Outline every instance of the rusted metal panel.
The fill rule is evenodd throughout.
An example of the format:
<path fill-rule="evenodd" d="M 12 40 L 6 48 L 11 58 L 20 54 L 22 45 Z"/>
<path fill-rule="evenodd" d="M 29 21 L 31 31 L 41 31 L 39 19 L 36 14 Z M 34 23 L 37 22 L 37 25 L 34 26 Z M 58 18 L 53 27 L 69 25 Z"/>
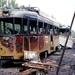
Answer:
<path fill-rule="evenodd" d="M 0 12 L 0 16 L 2 16 L 2 12 Z"/>
<path fill-rule="evenodd" d="M 42 50 L 44 47 L 44 43 L 45 39 L 44 41 L 44 36 L 39 36 L 39 50 Z"/>
<path fill-rule="evenodd" d="M 16 44 L 15 42 L 16 46 L 16 51 L 18 52 L 22 52 L 23 47 L 23 43 L 24 39 L 23 41 L 23 36 L 16 36 Z"/>

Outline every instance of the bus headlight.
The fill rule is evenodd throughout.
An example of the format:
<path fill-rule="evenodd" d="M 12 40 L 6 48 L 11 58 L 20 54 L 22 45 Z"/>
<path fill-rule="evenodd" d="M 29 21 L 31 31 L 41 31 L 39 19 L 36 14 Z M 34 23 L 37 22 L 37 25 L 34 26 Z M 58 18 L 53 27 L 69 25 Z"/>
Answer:
<path fill-rule="evenodd" d="M 38 54 L 36 52 L 28 51 L 24 51 L 24 61 L 26 59 L 30 59 L 34 61 L 39 61 Z"/>

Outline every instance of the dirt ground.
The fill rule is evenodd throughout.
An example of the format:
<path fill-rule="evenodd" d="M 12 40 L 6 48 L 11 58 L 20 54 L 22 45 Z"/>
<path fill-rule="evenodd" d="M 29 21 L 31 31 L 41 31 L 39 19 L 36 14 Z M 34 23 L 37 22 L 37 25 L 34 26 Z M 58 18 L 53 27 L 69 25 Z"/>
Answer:
<path fill-rule="evenodd" d="M 75 75 L 75 49 L 66 49 L 62 62 L 61 66 L 62 65 L 64 65 L 60 68 L 59 72 L 59 75 Z M 59 64 L 57 63 L 59 63 L 62 52 L 62 49 L 60 52 L 56 52 L 52 55 L 50 56 L 46 59 L 43 61 L 55 61 L 53 63 L 57 65 Z M 51 69 L 48 73 L 47 75 L 56 75 L 57 68 L 53 68 L 55 69 Z"/>
<path fill-rule="evenodd" d="M 61 67 L 59 71 L 59 75 L 75 75 L 75 49 L 66 49 L 64 57 L 62 63 L 63 66 Z M 8 67 L 4 67 L 2 66 L 3 62 L 1 62 L 0 65 L 0 75 L 18 75 L 20 67 L 21 66 L 15 67 L 18 65 L 14 66 L 13 65 L 11 66 L 10 67 L 8 63 L 7 66 Z M 52 54 L 47 58 L 42 61 L 45 62 L 52 62 L 57 65 L 59 64 L 57 63 L 59 63 L 62 52 L 62 50 L 57 52 L 56 52 Z M 56 72 L 57 68 L 53 68 L 55 69 L 51 69 L 50 72 L 49 70 L 47 75 L 56 75 Z"/>

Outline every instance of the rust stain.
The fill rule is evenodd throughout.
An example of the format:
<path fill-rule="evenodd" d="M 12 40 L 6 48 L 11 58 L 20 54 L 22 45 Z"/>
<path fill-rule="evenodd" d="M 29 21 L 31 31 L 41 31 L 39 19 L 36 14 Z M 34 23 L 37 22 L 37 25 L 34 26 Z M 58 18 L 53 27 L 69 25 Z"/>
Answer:
<path fill-rule="evenodd" d="M 15 45 L 16 43 L 16 48 L 17 52 L 22 52 L 23 46 L 23 36 L 16 36 L 16 41 Z"/>
<path fill-rule="evenodd" d="M 35 37 L 30 37 L 30 40 L 31 50 L 36 50 L 37 47 L 38 49 L 38 37 L 37 36 Z"/>
<path fill-rule="evenodd" d="M 40 49 L 41 51 L 44 46 L 44 36 L 40 36 L 39 39 L 39 51 Z"/>
<path fill-rule="evenodd" d="M 2 16 L 2 12 L 0 12 L 0 16 Z"/>

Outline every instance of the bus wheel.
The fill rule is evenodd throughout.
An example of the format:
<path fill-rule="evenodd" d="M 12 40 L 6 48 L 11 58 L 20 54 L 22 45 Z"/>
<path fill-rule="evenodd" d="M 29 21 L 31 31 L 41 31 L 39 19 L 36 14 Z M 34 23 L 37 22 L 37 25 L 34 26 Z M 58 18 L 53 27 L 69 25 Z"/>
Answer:
<path fill-rule="evenodd" d="M 36 75 L 46 75 L 44 71 L 36 71 Z"/>
<path fill-rule="evenodd" d="M 48 56 L 48 52 L 46 50 L 45 54 L 45 58 L 49 57 Z"/>
<path fill-rule="evenodd" d="M 56 48 L 56 51 L 60 51 L 62 48 L 63 47 L 59 44 Z"/>
<path fill-rule="evenodd" d="M 60 43 L 58 46 L 59 51 L 61 48 L 62 50 L 62 45 Z"/>

